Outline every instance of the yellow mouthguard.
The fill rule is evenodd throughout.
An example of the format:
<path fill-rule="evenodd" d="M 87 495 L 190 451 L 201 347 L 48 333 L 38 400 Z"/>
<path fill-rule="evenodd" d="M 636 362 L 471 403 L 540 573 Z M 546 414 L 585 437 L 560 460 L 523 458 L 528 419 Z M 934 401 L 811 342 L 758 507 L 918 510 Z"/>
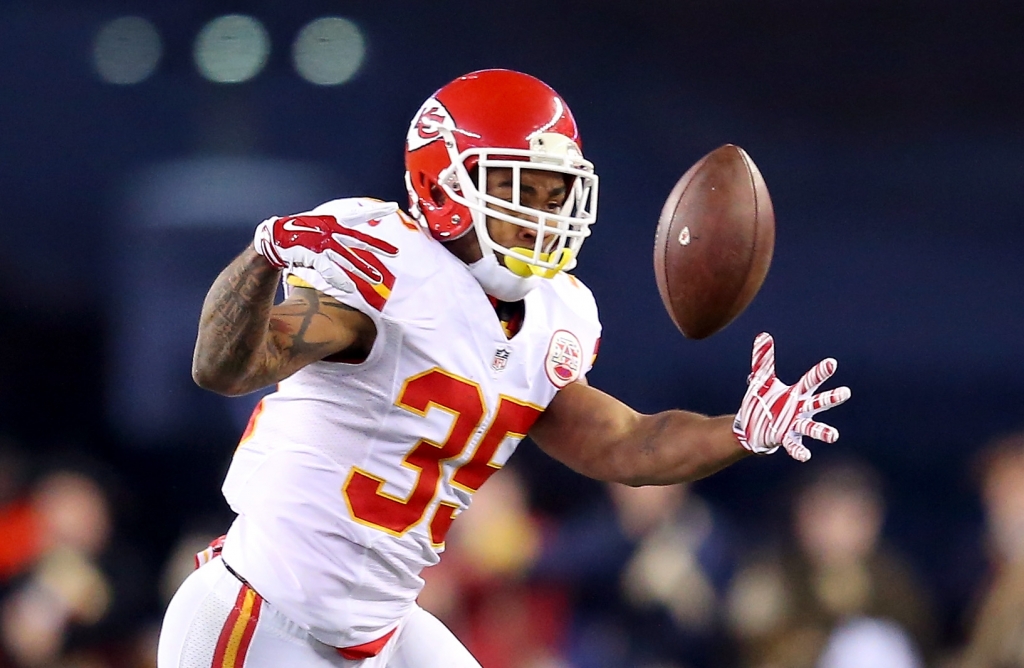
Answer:
<path fill-rule="evenodd" d="M 541 253 L 539 258 L 543 261 L 554 261 L 554 257 L 559 257 L 556 267 L 548 269 L 533 265 L 519 259 L 510 254 L 506 254 L 504 259 L 505 265 L 510 271 L 522 277 L 527 277 L 535 275 L 545 278 L 552 278 L 568 264 L 572 258 L 572 251 L 568 248 L 563 248 L 555 253 Z M 533 257 L 533 250 L 520 247 L 514 247 L 508 250 L 515 254 L 526 257 Z"/>

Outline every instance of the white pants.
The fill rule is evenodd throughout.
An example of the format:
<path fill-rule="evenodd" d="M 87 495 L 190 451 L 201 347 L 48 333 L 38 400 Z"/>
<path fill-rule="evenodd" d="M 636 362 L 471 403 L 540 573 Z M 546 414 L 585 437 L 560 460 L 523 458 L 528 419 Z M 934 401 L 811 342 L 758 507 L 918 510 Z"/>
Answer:
<path fill-rule="evenodd" d="M 286 618 L 229 572 L 218 557 L 192 573 L 180 587 L 168 606 L 160 633 L 157 668 L 381 668 L 481 668 L 468 651 L 440 621 L 418 606 L 401 622 L 397 630 L 377 656 L 357 661 L 345 660 L 335 649 L 316 640 L 304 630 Z"/>

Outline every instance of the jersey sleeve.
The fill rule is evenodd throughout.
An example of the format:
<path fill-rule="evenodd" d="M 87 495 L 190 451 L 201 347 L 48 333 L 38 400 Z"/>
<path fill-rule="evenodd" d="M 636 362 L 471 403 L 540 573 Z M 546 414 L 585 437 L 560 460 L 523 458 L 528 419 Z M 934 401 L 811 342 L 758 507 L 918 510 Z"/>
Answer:
<path fill-rule="evenodd" d="M 580 342 L 583 347 L 583 366 L 581 376 L 585 378 L 596 362 L 601 336 L 602 326 L 600 320 L 596 301 L 590 289 L 578 278 L 570 274 L 562 274 L 555 278 L 558 282 L 556 289 L 564 303 L 571 309 L 576 317 L 577 321 L 581 323 L 581 338 Z"/>
<path fill-rule="evenodd" d="M 599 335 L 596 340 L 594 346 L 592 353 L 588 362 L 584 370 L 583 376 L 585 377 L 593 367 L 596 363 L 598 355 L 601 340 Z"/>

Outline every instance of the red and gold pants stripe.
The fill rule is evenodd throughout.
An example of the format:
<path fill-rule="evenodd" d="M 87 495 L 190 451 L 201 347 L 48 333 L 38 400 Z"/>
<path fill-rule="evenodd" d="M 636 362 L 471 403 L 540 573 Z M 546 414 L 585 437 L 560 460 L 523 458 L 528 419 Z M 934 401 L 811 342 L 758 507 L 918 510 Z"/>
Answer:
<path fill-rule="evenodd" d="M 222 629 L 216 647 L 211 668 L 242 668 L 254 632 L 257 624 L 263 599 L 247 585 L 242 584 L 234 606 Z"/>

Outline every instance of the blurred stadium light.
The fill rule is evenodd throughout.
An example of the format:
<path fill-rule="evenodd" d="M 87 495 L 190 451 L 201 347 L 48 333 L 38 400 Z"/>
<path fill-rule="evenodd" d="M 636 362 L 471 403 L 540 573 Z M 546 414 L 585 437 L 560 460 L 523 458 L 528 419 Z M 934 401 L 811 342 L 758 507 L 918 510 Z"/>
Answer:
<path fill-rule="evenodd" d="M 251 79 L 261 71 L 269 58 L 270 42 L 267 31 L 259 21 L 250 16 L 233 14 L 219 17 L 206 24 L 195 39 L 194 58 L 197 66 L 204 77 L 216 83 L 239 83 Z"/>
<path fill-rule="evenodd" d="M 99 77 L 106 83 L 121 85 L 139 84 L 153 74 L 162 56 L 162 45 L 159 33 L 150 21 L 137 16 L 124 16 L 108 22 L 96 33 L 93 49 L 93 63 Z"/>
<path fill-rule="evenodd" d="M 310 22 L 300 30 L 293 45 L 293 60 L 296 71 L 306 80 L 317 85 L 336 85 L 346 83 L 359 71 L 365 56 L 365 40 L 362 32 L 357 24 L 347 19 L 338 17 L 323 17 Z"/>

